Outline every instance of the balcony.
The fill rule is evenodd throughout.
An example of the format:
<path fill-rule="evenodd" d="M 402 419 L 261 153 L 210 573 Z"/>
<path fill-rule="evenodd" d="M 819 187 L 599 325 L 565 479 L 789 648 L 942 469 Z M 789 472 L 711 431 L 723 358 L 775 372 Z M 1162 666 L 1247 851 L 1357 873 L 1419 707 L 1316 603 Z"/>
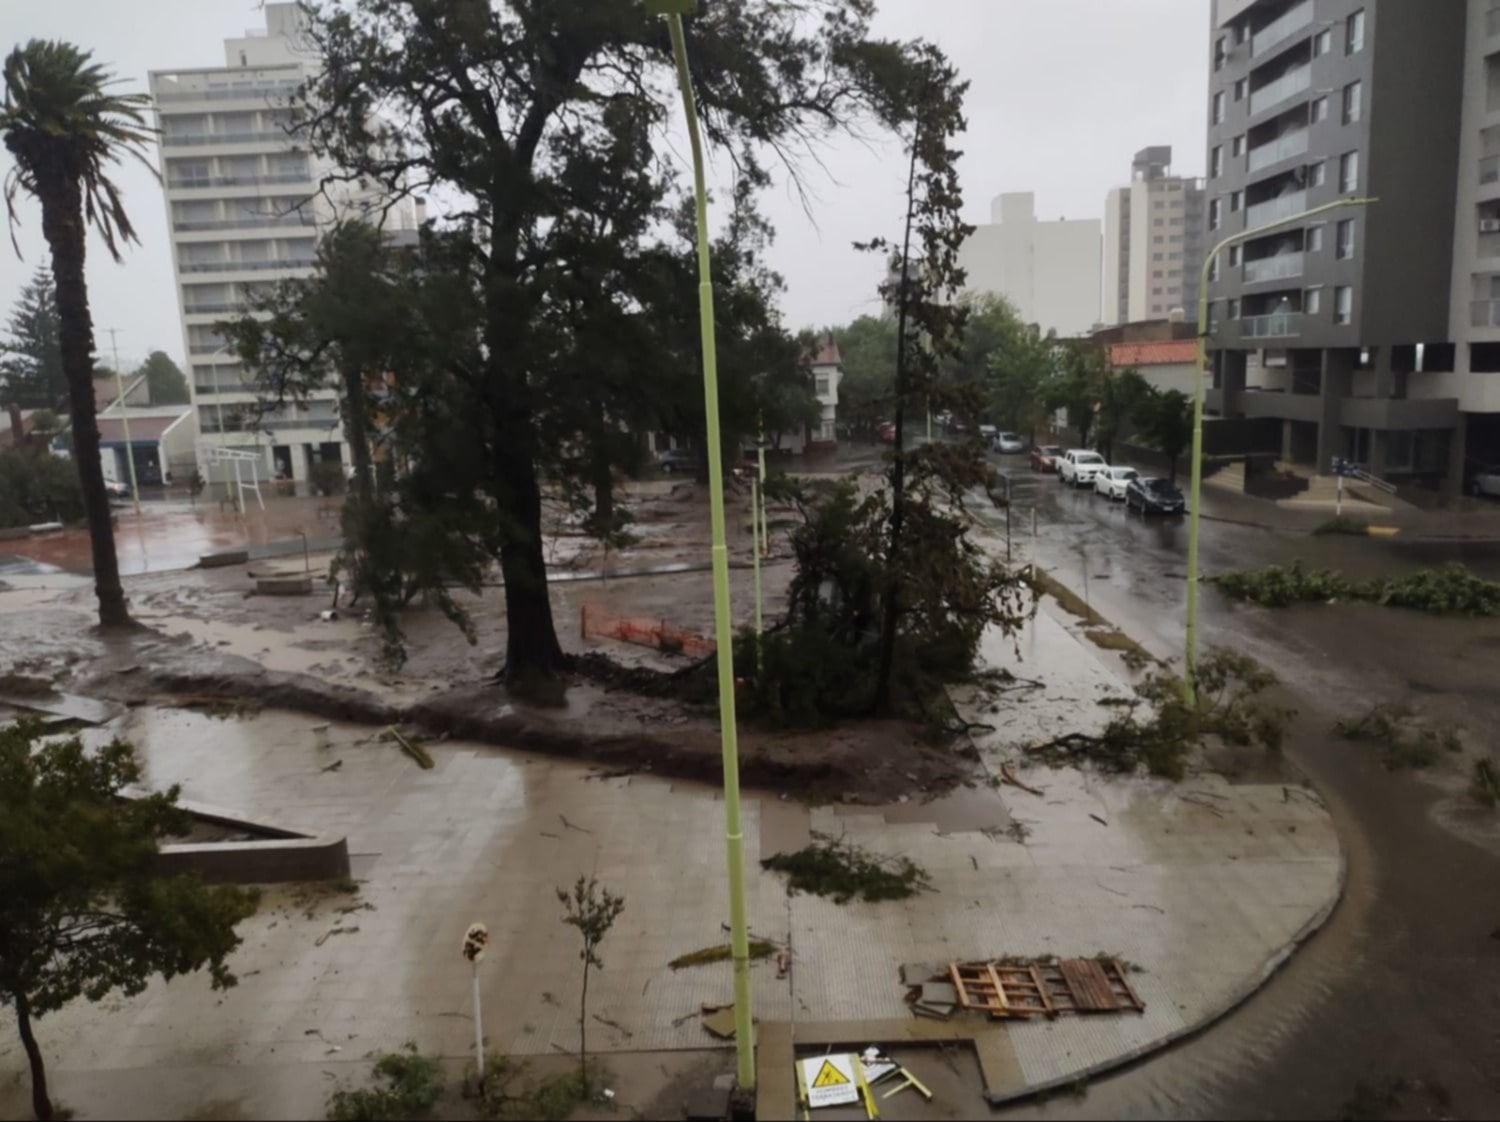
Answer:
<path fill-rule="evenodd" d="M 308 183 L 312 180 L 309 172 L 245 176 L 204 176 L 189 178 L 168 179 L 169 190 L 181 190 L 217 187 L 233 187 L 293 183 Z"/>
<path fill-rule="evenodd" d="M 1311 84 L 1311 65 L 1304 65 L 1288 72 L 1281 77 L 1251 92 L 1249 98 L 1249 112 L 1253 116 L 1294 95 L 1309 89 Z"/>
<path fill-rule="evenodd" d="M 1307 209 L 1307 194 L 1305 190 L 1301 190 L 1267 200 L 1248 206 L 1245 211 L 1246 228 L 1252 228 L 1289 218 L 1302 212 Z"/>
<path fill-rule="evenodd" d="M 314 219 L 295 216 L 288 217 L 246 217 L 216 220 L 196 220 L 174 221 L 171 228 L 176 232 L 198 232 L 203 231 L 249 229 L 272 227 L 284 227 L 305 228 L 310 235 L 315 232 L 316 223 Z"/>
<path fill-rule="evenodd" d="M 1241 333 L 1242 338 L 1273 338 L 1294 336 L 1300 334 L 1301 313 L 1291 312 L 1280 312 L 1267 315 L 1243 317 L 1240 321 Z"/>
<path fill-rule="evenodd" d="M 1481 258 L 1489 258 L 1500 257 L 1500 233 L 1483 233 L 1478 236 L 1477 243 L 1477 256 Z"/>
<path fill-rule="evenodd" d="M 315 263 L 314 259 L 290 259 L 242 261 L 197 262 L 179 265 L 179 273 L 202 273 L 304 269 L 313 267 Z"/>
<path fill-rule="evenodd" d="M 1307 27 L 1312 23 L 1314 14 L 1314 4 L 1309 0 L 1285 13 L 1255 33 L 1251 38 L 1251 56 L 1256 57 L 1282 42 L 1295 33 Z"/>
<path fill-rule="evenodd" d="M 1243 266 L 1243 281 L 1248 284 L 1298 277 L 1303 274 L 1305 255 L 1301 251 L 1270 256 L 1254 260 L 1245 260 Z"/>
<path fill-rule="evenodd" d="M 1479 162 L 1479 185 L 1485 185 L 1500 182 L 1500 155 L 1489 155 L 1481 158 Z"/>
<path fill-rule="evenodd" d="M 1309 150 L 1309 134 L 1306 128 L 1286 135 L 1274 141 L 1249 150 L 1247 160 L 1247 171 L 1254 172 L 1285 159 L 1304 154 Z"/>
<path fill-rule="evenodd" d="M 1479 300 L 1471 302 L 1471 326 L 1478 328 L 1500 328 L 1500 300 Z"/>
<path fill-rule="evenodd" d="M 243 311 L 246 306 L 242 303 L 199 303 L 183 306 L 184 314 L 190 315 L 236 313 Z M 191 348 L 195 354 L 200 352 L 195 348 Z"/>
<path fill-rule="evenodd" d="M 191 147 L 209 145 L 278 142 L 287 143 L 295 139 L 289 134 L 279 129 L 266 131 L 247 131 L 216 133 L 202 133 L 171 135 L 162 137 L 162 147 Z"/>
<path fill-rule="evenodd" d="M 277 82 L 229 87 L 209 87 L 168 91 L 164 90 L 155 94 L 155 101 L 162 104 L 177 102 L 202 101 L 216 101 L 281 98 L 289 97 L 297 92 L 301 86 L 302 82 Z"/>
<path fill-rule="evenodd" d="M 1270 390 L 1248 388 L 1237 397 L 1237 408 L 1246 418 L 1267 418 L 1298 421 L 1318 421 L 1322 419 L 1323 405 L 1321 397 L 1314 394 L 1289 393 Z"/>

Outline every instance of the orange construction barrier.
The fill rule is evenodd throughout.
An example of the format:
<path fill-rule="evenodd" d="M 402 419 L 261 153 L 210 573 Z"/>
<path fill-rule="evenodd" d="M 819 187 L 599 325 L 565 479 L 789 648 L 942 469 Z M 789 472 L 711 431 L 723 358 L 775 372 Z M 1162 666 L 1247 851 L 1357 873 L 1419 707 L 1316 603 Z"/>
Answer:
<path fill-rule="evenodd" d="M 580 610 L 580 632 L 582 637 L 608 637 L 673 653 L 681 653 L 696 656 L 707 656 L 716 652 L 716 644 L 713 640 L 674 626 L 661 619 L 646 617 L 625 617 L 616 615 L 595 605 L 583 604 Z"/>

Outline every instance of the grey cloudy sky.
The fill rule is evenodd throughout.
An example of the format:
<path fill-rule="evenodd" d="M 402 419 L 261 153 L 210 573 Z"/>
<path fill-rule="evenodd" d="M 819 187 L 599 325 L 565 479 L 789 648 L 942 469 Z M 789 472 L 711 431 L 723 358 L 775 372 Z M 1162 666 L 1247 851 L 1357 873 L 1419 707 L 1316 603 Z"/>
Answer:
<path fill-rule="evenodd" d="M 881 0 L 876 32 L 884 36 L 927 37 L 941 45 L 971 82 L 962 176 L 970 222 L 987 221 L 990 198 L 1003 191 L 1033 190 L 1040 218 L 1101 217 L 1106 190 L 1128 179 L 1131 154 L 1150 144 L 1172 144 L 1178 173 L 1202 175 L 1205 159 L 1209 0 Z M 809 166 L 806 179 L 813 192 L 811 220 L 785 183 L 770 193 L 762 205 L 779 230 L 772 263 L 788 281 L 782 308 L 791 327 L 842 322 L 875 308 L 880 263 L 851 249 L 851 242 L 899 232 L 905 169 L 895 142 L 871 145 L 847 140 L 829 144 L 821 153 L 828 172 Z M 145 90 L 147 70 L 221 65 L 223 39 L 264 24 L 254 0 L 0 0 L 0 47 L 33 37 L 69 39 L 111 65 L 131 88 Z M 101 352 L 108 362 L 108 327 L 118 327 L 122 364 L 132 364 L 153 348 L 183 359 L 161 189 L 145 168 L 122 167 L 119 178 L 142 241 L 116 266 L 96 239 L 91 242 L 88 277 Z M 34 267 L 46 261 L 36 207 L 23 200 L 18 238 L 25 259 L 18 261 L 7 244 L 0 253 L 0 303 L 7 309 Z"/>

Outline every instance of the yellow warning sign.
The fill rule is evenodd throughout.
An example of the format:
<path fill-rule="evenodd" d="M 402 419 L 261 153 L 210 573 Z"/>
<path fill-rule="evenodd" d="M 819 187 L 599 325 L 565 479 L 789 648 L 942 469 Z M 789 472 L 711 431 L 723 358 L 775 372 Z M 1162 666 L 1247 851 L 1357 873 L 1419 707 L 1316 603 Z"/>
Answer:
<path fill-rule="evenodd" d="M 819 1071 L 812 1084 L 813 1088 L 823 1088 L 850 1084 L 851 1080 L 833 1064 L 831 1060 L 825 1059 Z"/>

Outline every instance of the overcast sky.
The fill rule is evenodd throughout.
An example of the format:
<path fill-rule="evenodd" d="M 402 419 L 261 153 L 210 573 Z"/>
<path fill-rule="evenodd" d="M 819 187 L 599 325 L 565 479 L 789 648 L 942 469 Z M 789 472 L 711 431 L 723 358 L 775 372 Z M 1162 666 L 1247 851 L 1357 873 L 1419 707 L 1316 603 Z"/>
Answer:
<path fill-rule="evenodd" d="M 987 222 L 991 197 L 1004 191 L 1035 191 L 1039 218 L 1101 217 L 1107 189 L 1128 180 L 1133 152 L 1154 143 L 1173 145 L 1176 172 L 1201 176 L 1205 162 L 1209 3 L 1204 0 L 880 0 L 879 35 L 927 38 L 941 45 L 971 82 L 962 176 L 969 222 Z M 807 181 L 813 190 L 812 219 L 783 183 L 762 204 L 779 231 L 772 262 L 788 281 L 782 309 L 791 328 L 838 323 L 875 308 L 880 265 L 851 248 L 852 241 L 899 234 L 905 171 L 898 146 L 840 141 L 822 152 L 827 172 L 809 167 Z M 148 70 L 222 65 L 222 40 L 264 23 L 255 0 L 0 0 L 0 47 L 35 37 L 68 39 L 91 51 L 129 81 L 122 89 L 145 89 Z M 153 348 L 183 359 L 162 191 L 148 172 L 133 163 L 118 172 L 127 206 L 143 240 L 116 266 L 96 239 L 91 241 L 88 277 L 101 357 L 109 362 L 109 327 L 117 327 L 122 365 L 131 366 Z M 33 269 L 46 261 L 36 206 L 24 199 L 19 208 L 22 261 L 0 242 L 0 312 L 8 308 Z M 0 168 L 9 169 L 8 155 L 0 150 Z"/>

